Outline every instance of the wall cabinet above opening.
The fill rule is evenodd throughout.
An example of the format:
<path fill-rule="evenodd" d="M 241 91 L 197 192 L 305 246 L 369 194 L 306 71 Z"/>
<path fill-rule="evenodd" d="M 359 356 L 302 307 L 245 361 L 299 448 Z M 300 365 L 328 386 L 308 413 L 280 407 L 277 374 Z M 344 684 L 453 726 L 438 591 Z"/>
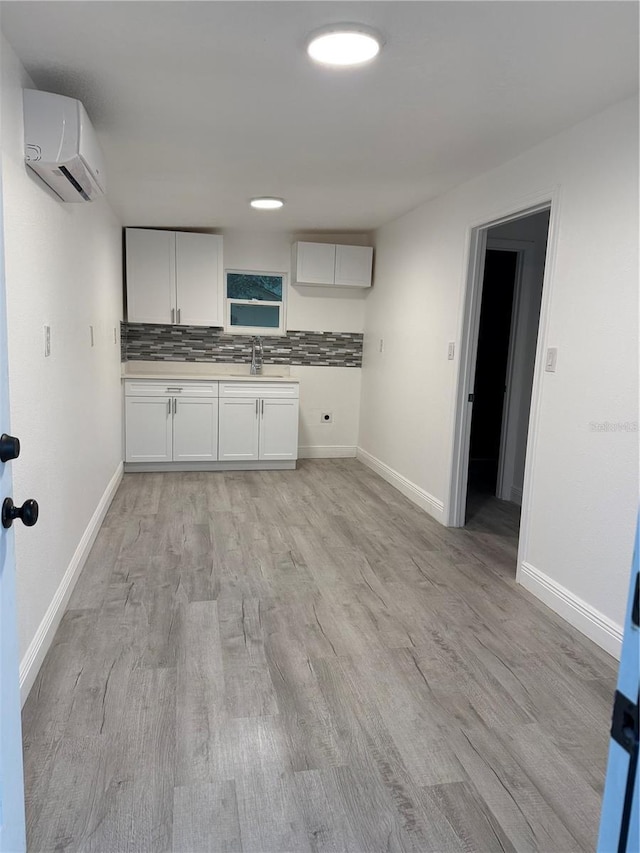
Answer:
<path fill-rule="evenodd" d="M 305 242 L 296 242 L 293 248 L 293 269 L 295 273 L 295 283 L 302 285 L 345 286 L 350 287 L 371 287 L 373 249 L 369 247 Z"/>
<path fill-rule="evenodd" d="M 218 235 L 145 229 L 127 228 L 125 232 L 126 255 L 127 316 L 129 322 L 204 326 L 223 326 L 223 278 L 222 237 Z"/>

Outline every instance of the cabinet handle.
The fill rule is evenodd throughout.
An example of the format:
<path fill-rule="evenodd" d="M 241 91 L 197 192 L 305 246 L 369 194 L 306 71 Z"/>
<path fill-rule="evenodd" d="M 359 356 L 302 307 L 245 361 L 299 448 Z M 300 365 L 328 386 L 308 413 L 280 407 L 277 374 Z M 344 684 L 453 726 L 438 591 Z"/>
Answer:
<path fill-rule="evenodd" d="M 173 398 L 173 408 L 174 416 L 177 412 L 177 398 Z"/>
<path fill-rule="evenodd" d="M 258 417 L 259 409 L 259 402 L 257 398 L 256 399 L 256 410 L 255 415 L 256 413 L 256 418 Z"/>
<path fill-rule="evenodd" d="M 178 393 L 182 392 L 183 388 L 180 386 L 167 386 L 166 391 L 169 392 L 178 392 Z"/>
<path fill-rule="evenodd" d="M 168 401 L 168 408 L 167 415 L 169 416 L 171 413 L 171 398 L 169 398 Z"/>
<path fill-rule="evenodd" d="M 173 324 L 175 321 L 175 309 L 173 308 L 171 308 L 171 323 Z"/>
<path fill-rule="evenodd" d="M 181 322 L 181 310 L 179 307 L 177 310 L 177 324 L 180 324 Z"/>
<path fill-rule="evenodd" d="M 261 416 L 264 417 L 264 398 L 261 402 Z"/>

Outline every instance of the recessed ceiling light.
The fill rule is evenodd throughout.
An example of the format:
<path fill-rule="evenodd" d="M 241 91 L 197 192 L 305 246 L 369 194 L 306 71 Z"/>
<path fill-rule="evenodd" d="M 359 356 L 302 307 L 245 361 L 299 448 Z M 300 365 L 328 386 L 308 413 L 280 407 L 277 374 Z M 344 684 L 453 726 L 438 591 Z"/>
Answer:
<path fill-rule="evenodd" d="M 307 53 L 311 58 L 320 63 L 340 67 L 346 67 L 363 64 L 371 60 L 379 53 L 382 43 L 381 37 L 374 31 L 362 25 L 356 24 L 336 24 L 316 32 L 310 37 L 307 47 Z"/>
<path fill-rule="evenodd" d="M 283 207 L 284 203 L 284 199 L 273 197 L 258 197 L 251 199 L 250 203 L 251 207 L 261 210 L 275 210 Z"/>

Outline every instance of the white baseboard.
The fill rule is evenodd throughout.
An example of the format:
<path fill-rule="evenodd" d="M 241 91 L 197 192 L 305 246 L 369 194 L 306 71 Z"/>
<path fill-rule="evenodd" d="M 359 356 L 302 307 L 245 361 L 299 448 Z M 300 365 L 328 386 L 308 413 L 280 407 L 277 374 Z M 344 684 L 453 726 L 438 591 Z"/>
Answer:
<path fill-rule="evenodd" d="M 521 505 L 522 503 L 523 490 L 513 485 L 510 490 L 510 500 L 516 504 Z"/>
<path fill-rule="evenodd" d="M 442 502 L 414 483 L 360 447 L 357 447 L 357 458 L 397 489 L 410 500 L 444 525 L 444 506 Z"/>
<path fill-rule="evenodd" d="M 330 446 L 303 446 L 299 447 L 299 458 L 352 458 L 356 457 L 356 446 Z"/>
<path fill-rule="evenodd" d="M 517 580 L 527 589 L 578 630 L 618 660 L 620 660 L 623 632 L 623 628 L 554 580 L 528 563 L 522 562 Z"/>
<path fill-rule="evenodd" d="M 59 625 L 74 587 L 96 538 L 103 520 L 123 476 L 123 463 L 120 462 L 83 534 L 69 565 L 37 631 L 20 664 L 20 684 L 21 704 L 25 702 Z"/>

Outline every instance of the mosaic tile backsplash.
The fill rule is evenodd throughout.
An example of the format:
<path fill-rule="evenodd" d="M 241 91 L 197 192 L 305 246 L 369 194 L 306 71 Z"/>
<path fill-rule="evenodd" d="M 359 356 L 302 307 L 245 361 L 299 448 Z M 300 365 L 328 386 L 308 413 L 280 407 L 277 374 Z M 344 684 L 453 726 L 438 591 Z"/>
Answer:
<path fill-rule="evenodd" d="M 122 360 L 177 361 L 248 363 L 251 359 L 251 336 L 226 335 L 222 328 L 214 327 L 164 325 L 157 324 L 121 323 Z M 354 367 L 359 369 L 362 364 L 363 335 L 359 333 L 344 333 L 301 331 L 289 331 L 285 336 L 262 337 L 265 364 Z"/>

